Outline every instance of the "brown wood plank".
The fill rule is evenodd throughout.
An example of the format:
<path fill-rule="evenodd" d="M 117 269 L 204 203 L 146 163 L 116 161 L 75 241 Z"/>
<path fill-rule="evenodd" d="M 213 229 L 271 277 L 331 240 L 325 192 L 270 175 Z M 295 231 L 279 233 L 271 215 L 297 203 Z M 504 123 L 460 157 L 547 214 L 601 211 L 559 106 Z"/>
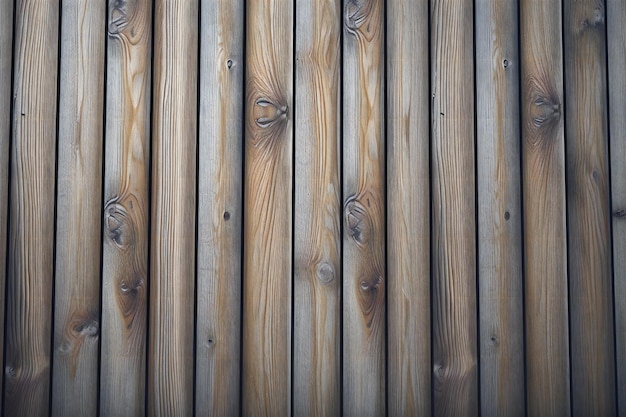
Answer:
<path fill-rule="evenodd" d="M 199 174 L 198 217 L 198 296 L 196 326 L 196 415 L 229 416 L 240 415 L 241 278 L 242 176 L 243 142 L 242 144 L 244 47 L 243 42 L 244 5 L 242 0 L 201 1 L 200 52 Z"/>
<path fill-rule="evenodd" d="M 431 56 L 432 132 L 431 155 L 432 194 L 433 306 L 433 369 L 434 415 L 478 415 L 477 319 L 476 314 L 476 258 L 475 235 L 474 124 L 473 3 L 462 0 L 449 1 L 431 0 Z"/>
<path fill-rule="evenodd" d="M 429 133 L 429 65 L 428 0 L 395 0 L 387 2 L 387 128 L 388 198 L 387 202 L 388 282 L 388 400 L 389 414 L 393 416 L 408 415 L 431 415 L 430 286 Z"/>
<path fill-rule="evenodd" d="M 197 99 L 198 0 L 160 0 L 155 3 L 153 93 L 152 202 L 151 231 L 148 389 L 148 414 L 152 416 L 169 415 L 189 416 L 193 413 L 194 369 L 194 312 L 196 185 Z"/>
<path fill-rule="evenodd" d="M 560 3 L 540 0 L 521 0 L 520 8 L 521 58 L 521 95 L 523 175 L 525 271 L 525 297 L 527 392 L 527 410 L 529 415 L 561 416 L 570 414 L 568 339 L 567 260 L 565 213 L 565 169 L 563 115 L 563 66 L 561 10 Z"/>
<path fill-rule="evenodd" d="M 564 40 L 567 155 L 567 188 L 569 283 L 572 404 L 572 413 L 576 416 L 600 416 L 615 415 L 615 384 L 610 221 L 607 104 L 605 9 L 603 0 L 566 0 L 564 4 Z"/>
<path fill-rule="evenodd" d="M 385 269 L 385 125 L 383 120 L 384 102 L 384 2 L 380 0 L 346 1 L 344 7 L 343 82 L 343 188 L 344 232 L 343 273 L 343 407 L 344 415 L 365 416 L 383 415 L 386 411 L 385 394 L 385 288 L 387 284 Z"/>
<path fill-rule="evenodd" d="M 54 310 L 54 330 L 52 390 L 52 415 L 90 416 L 97 414 L 98 394 L 98 358 L 100 326 L 100 271 L 102 156 L 104 89 L 105 3 L 82 0 L 61 3 L 61 38 L 58 136 L 56 246 Z"/>
<path fill-rule="evenodd" d="M 293 53 L 293 2 L 286 0 L 250 0 L 246 6 L 247 31 L 245 165 L 244 194 L 244 293 L 242 394 L 244 415 L 289 415 L 291 408 L 291 327 L 292 285 L 291 268 L 292 210 L 293 88 L 292 83 Z"/>
<path fill-rule="evenodd" d="M 518 9 L 516 1 L 478 0 L 476 4 L 476 63 L 478 211 L 480 346 L 480 372 L 481 414 L 493 416 L 525 416 L 523 300 L 521 171 L 520 162 L 519 84 Z"/>
<path fill-rule="evenodd" d="M 134 0 L 121 3 L 115 0 L 109 0 L 107 23 L 107 81 L 104 215 L 102 297 L 102 319 L 100 399 L 100 411 L 103 416 L 114 415 L 143 416 L 145 412 L 145 377 L 147 316 L 149 200 L 150 122 L 150 109 L 152 13 L 152 2 L 148 0 Z"/>
<path fill-rule="evenodd" d="M 14 38 L 15 46 L 12 128 L 13 142 L 11 153 L 11 180 L 7 300 L 4 416 L 47 416 L 49 411 L 50 365 L 53 265 L 55 191 L 55 174 L 59 7 L 59 0 L 43 1 L 17 0 L 16 5 L 16 17 Z"/>
<path fill-rule="evenodd" d="M 340 247 L 341 190 L 339 180 L 340 92 L 340 74 L 341 0 L 312 1 L 296 1 L 296 121 L 295 164 L 294 261 L 294 412 L 295 416 L 322 415 L 332 416 L 341 414 L 341 396 L 340 327 L 341 321 L 340 299 L 341 279 Z"/>

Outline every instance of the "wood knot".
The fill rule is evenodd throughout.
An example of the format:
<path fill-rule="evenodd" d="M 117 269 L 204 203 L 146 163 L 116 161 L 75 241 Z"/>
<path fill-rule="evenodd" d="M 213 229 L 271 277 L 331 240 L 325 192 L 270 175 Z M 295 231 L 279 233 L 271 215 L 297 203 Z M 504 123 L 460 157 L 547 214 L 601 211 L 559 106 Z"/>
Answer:
<path fill-rule="evenodd" d="M 106 203 L 104 212 L 105 230 L 106 236 L 114 243 L 116 247 L 124 251 L 134 244 L 134 229 L 129 215 L 124 206 L 118 203 L 117 199 L 113 199 Z"/>
<path fill-rule="evenodd" d="M 358 281 L 359 290 L 357 298 L 365 324 L 368 329 L 373 328 L 376 319 L 378 323 L 382 318 L 381 312 L 384 307 L 384 291 L 382 291 L 383 279 L 381 275 L 375 275 L 371 278 L 364 278 Z"/>
<path fill-rule="evenodd" d="M 74 332 L 79 335 L 85 337 L 96 337 L 99 333 L 99 325 L 97 321 L 92 319 L 76 324 L 74 328 Z"/>
<path fill-rule="evenodd" d="M 17 378 L 18 372 L 17 368 L 13 366 L 7 364 L 5 368 L 5 376 L 9 379 L 13 379 Z"/>
<path fill-rule="evenodd" d="M 590 15 L 582 19 L 578 23 L 578 34 L 581 34 L 586 31 L 590 29 L 598 29 L 604 25 L 604 9 L 601 7 L 596 7 L 591 11 Z"/>
<path fill-rule="evenodd" d="M 117 35 L 123 31 L 127 27 L 129 22 L 128 15 L 127 4 L 127 0 L 111 0 L 109 4 L 109 18 L 108 31 L 110 35 Z"/>
<path fill-rule="evenodd" d="M 540 129 L 559 119 L 560 115 L 560 103 L 550 98 L 541 95 L 537 95 L 533 101 L 531 109 L 531 116 L 533 125 L 537 128 Z"/>
<path fill-rule="evenodd" d="M 318 263 L 316 270 L 316 275 L 320 282 L 324 284 L 328 284 L 332 282 L 335 278 L 335 267 L 329 262 L 326 261 Z"/>
<path fill-rule="evenodd" d="M 625 218 L 626 216 L 626 210 L 622 209 L 618 209 L 614 211 L 613 215 L 617 218 Z"/>
<path fill-rule="evenodd" d="M 271 128 L 274 124 L 287 119 L 288 111 L 288 105 L 281 103 L 276 103 L 270 100 L 263 98 L 258 98 L 254 104 L 254 119 L 257 126 L 263 129 Z"/>
<path fill-rule="evenodd" d="M 347 199 L 344 207 L 346 225 L 350 236 L 359 247 L 365 246 L 369 242 L 371 226 L 369 216 L 366 208 L 355 195 Z"/>

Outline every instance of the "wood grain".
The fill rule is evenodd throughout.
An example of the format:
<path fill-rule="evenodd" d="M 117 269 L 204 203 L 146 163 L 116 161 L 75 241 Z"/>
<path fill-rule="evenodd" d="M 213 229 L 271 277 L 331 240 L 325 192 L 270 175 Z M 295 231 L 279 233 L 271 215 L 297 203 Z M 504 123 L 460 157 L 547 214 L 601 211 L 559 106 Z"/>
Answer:
<path fill-rule="evenodd" d="M 318 2 L 296 1 L 296 113 L 295 125 L 297 130 L 296 147 L 294 234 L 294 394 L 294 415 L 299 416 L 338 416 L 341 409 L 341 395 L 340 328 L 341 324 L 340 297 L 341 274 L 340 249 L 341 190 L 339 181 L 340 97 L 340 68 L 341 4 L 340 0 L 327 0 Z"/>
<path fill-rule="evenodd" d="M 480 377 L 481 413 L 490 416 L 525 416 L 524 379 L 524 365 L 522 219 L 520 152 L 519 93 L 519 32 L 517 3 L 512 1 L 480 0 L 476 2 L 476 40 L 477 170 L 479 270 L 480 352 Z"/>
<path fill-rule="evenodd" d="M 527 377 L 527 410 L 529 415 L 557 416 L 570 414 L 567 276 L 564 133 L 563 128 L 563 66 L 561 10 L 560 3 L 540 0 L 522 0 L 520 4 L 521 68 L 521 96 L 524 214 L 526 355 Z"/>
<path fill-rule="evenodd" d="M 61 12 L 61 38 L 58 135 L 56 246 L 54 310 L 54 338 L 52 386 L 52 415 L 88 416 L 97 414 L 98 394 L 98 363 L 100 327 L 100 264 L 102 177 L 102 159 L 104 88 L 104 27 L 106 8 L 104 2 L 82 1 L 63 2 Z"/>
<path fill-rule="evenodd" d="M 387 2 L 387 117 L 388 169 L 387 173 L 388 195 L 387 199 L 388 295 L 387 309 L 388 313 L 388 411 L 390 415 L 431 415 L 430 272 L 429 143 L 429 106 L 428 1 L 395 0 Z"/>
<path fill-rule="evenodd" d="M 198 0 L 160 0 L 155 2 L 154 27 L 153 95 L 152 200 L 151 231 L 148 391 L 148 414 L 152 416 L 171 415 L 189 416 L 193 413 L 194 334 L 195 234 L 196 198 L 197 89 L 198 47 Z"/>
<path fill-rule="evenodd" d="M 476 248 L 474 154 L 474 86 L 472 3 L 461 0 L 449 1 L 431 0 L 431 88 L 432 100 L 431 115 L 432 140 L 431 147 L 432 203 L 433 317 L 433 366 L 434 414 L 438 416 L 447 415 L 478 415 L 477 319 L 476 314 Z"/>
<path fill-rule="evenodd" d="M 51 331 L 54 235 L 57 77 L 59 14 L 59 0 L 39 1 L 18 0 L 16 4 L 14 71 L 12 129 L 10 214 L 6 330 L 4 415 L 47 416 L 49 412 Z"/>
<path fill-rule="evenodd" d="M 198 263 L 197 290 L 198 296 L 196 326 L 196 415 L 231 416 L 240 414 L 241 306 L 241 249 L 242 206 L 243 112 L 244 28 L 243 0 L 201 1 L 200 44 L 200 71 L 198 225 Z"/>
<path fill-rule="evenodd" d="M 146 357 L 149 215 L 150 107 L 152 16 L 152 2 L 147 0 L 132 0 L 123 2 L 109 0 L 107 22 L 107 76 L 106 131 L 103 223 L 102 332 L 101 350 L 100 413 L 105 416 L 114 415 L 143 416 L 145 412 L 145 369 Z"/>
<path fill-rule="evenodd" d="M 385 297 L 387 281 L 385 266 L 385 127 L 383 119 L 384 103 L 384 2 L 380 0 L 348 0 L 344 5 L 343 84 L 343 189 L 344 232 L 343 271 L 343 411 L 345 415 L 364 416 L 384 415 L 386 411 L 385 396 L 385 321 Z"/>

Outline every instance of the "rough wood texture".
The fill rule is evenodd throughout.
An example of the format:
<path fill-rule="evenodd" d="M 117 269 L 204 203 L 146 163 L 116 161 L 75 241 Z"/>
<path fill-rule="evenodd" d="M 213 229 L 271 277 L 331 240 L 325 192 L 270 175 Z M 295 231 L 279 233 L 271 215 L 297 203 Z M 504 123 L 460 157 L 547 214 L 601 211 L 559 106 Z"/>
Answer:
<path fill-rule="evenodd" d="M 341 279 L 340 246 L 341 190 L 339 180 L 339 149 L 340 123 L 339 119 L 341 0 L 296 1 L 296 109 L 296 145 L 294 236 L 294 384 L 294 415 L 299 416 L 339 416 L 341 408 L 340 314 L 340 291 Z"/>
<path fill-rule="evenodd" d="M 155 3 L 153 104 L 152 191 L 150 289 L 148 392 L 148 414 L 152 416 L 191 415 L 193 411 L 194 337 L 195 235 L 196 199 L 196 179 L 198 30 L 198 0 L 160 0 Z"/>
<path fill-rule="evenodd" d="M 61 43 L 58 130 L 56 264 L 55 262 L 54 329 L 52 392 L 52 415 L 91 416 L 97 414 L 98 394 L 98 358 L 100 327 L 100 265 L 103 125 L 104 89 L 105 3 L 87 0 L 62 3 L 61 18 Z"/>
<path fill-rule="evenodd" d="M 386 289 L 385 250 L 385 136 L 383 116 L 384 106 L 384 2 L 380 0 L 349 0 L 344 3 L 343 95 L 343 161 L 344 165 L 343 186 L 344 197 L 343 308 L 343 411 L 345 415 L 370 416 L 385 414 L 385 295 Z"/>
<path fill-rule="evenodd" d="M 387 3 L 387 85 L 388 201 L 387 233 L 388 251 L 388 350 L 388 405 L 390 416 L 431 415 L 430 272 L 429 147 L 429 111 L 428 0 L 394 0 Z"/>
<path fill-rule="evenodd" d="M 622 0 L 606 0 L 608 55 L 608 80 L 610 135 L 612 203 L 613 250 L 615 318 L 617 393 L 618 412 L 620 417 L 626 417 L 626 359 L 626 305 L 625 301 L 626 297 L 626 166 L 626 92 L 626 25 L 626 3 Z"/>
<path fill-rule="evenodd" d="M 247 3 L 247 38 L 246 106 L 244 212 L 244 301 L 243 350 L 243 414 L 256 416 L 289 415 L 291 408 L 291 326 L 292 290 L 291 266 L 292 210 L 293 88 L 292 84 L 293 50 L 293 2 L 288 0 L 252 0 Z"/>
<path fill-rule="evenodd" d="M 521 94 L 523 173 L 525 270 L 525 296 L 527 391 L 527 410 L 529 415 L 555 416 L 570 415 L 568 342 L 567 257 L 566 245 L 565 168 L 563 118 L 563 69 L 561 31 L 561 3 L 541 0 L 521 0 L 520 8 L 521 58 Z"/>
<path fill-rule="evenodd" d="M 243 46 L 243 0 L 222 0 L 201 2 L 200 43 L 200 81 L 198 239 L 196 370 L 196 411 L 197 415 L 232 416 L 240 414 L 241 285 L 242 169 L 243 144 L 242 140 L 244 51 Z"/>
<path fill-rule="evenodd" d="M 149 200 L 150 122 L 151 46 L 152 2 L 147 0 L 133 0 L 127 1 L 109 0 L 108 12 L 106 133 L 103 226 L 102 328 L 101 349 L 100 411 L 103 416 L 114 415 L 143 416 L 145 412 L 145 378 L 147 317 Z"/>
<path fill-rule="evenodd" d="M 17 0 L 16 4 L 15 45 L 12 128 L 13 140 L 11 155 L 11 181 L 7 301 L 4 416 L 47 416 L 49 411 L 51 331 L 53 266 L 55 192 L 55 162 L 59 4 L 58 0 L 44 1 Z"/>
<path fill-rule="evenodd" d="M 481 413 L 491 416 L 525 416 L 523 301 L 521 176 L 520 161 L 518 13 L 517 3 L 513 1 L 491 0 L 477 0 L 476 5 L 476 47 L 477 137 L 479 280 Z"/>
<path fill-rule="evenodd" d="M 431 156 L 432 193 L 433 309 L 433 369 L 434 415 L 478 415 L 477 319 L 476 312 L 475 184 L 474 175 L 474 111 L 473 18 L 473 3 L 462 0 L 431 0 L 431 43 L 432 133 Z"/>
<path fill-rule="evenodd" d="M 615 385 L 611 253 L 610 227 L 607 107 L 605 13 L 603 0 L 566 0 L 564 4 L 564 21 L 565 91 L 566 105 L 568 241 L 570 306 L 572 410 L 574 416 L 600 416 L 615 415 Z"/>

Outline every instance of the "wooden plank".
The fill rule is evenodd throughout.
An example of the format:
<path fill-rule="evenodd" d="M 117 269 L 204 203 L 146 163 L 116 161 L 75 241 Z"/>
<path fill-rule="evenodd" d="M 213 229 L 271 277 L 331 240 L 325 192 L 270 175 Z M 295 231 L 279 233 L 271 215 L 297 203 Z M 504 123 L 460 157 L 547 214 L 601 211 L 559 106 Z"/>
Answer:
<path fill-rule="evenodd" d="M 385 126 L 383 121 L 384 103 L 384 2 L 380 0 L 357 1 L 345 1 L 344 12 L 343 85 L 343 199 L 344 220 L 343 285 L 343 411 L 345 415 L 364 416 L 384 415 L 386 411 L 385 396 L 385 320 L 386 273 L 385 268 Z"/>
<path fill-rule="evenodd" d="M 476 314 L 476 258 L 474 126 L 473 3 L 461 0 L 449 1 L 431 0 L 431 44 L 432 132 L 431 155 L 432 194 L 433 326 L 433 365 L 434 415 L 478 415 L 477 319 Z"/>
<path fill-rule="evenodd" d="M 54 238 L 56 129 L 59 10 L 59 0 L 43 1 L 18 0 L 16 4 L 15 45 L 12 128 L 13 142 L 11 153 L 11 180 L 7 300 L 4 415 L 46 416 L 49 411 L 51 331 Z"/>
<path fill-rule="evenodd" d="M 88 416 L 97 414 L 98 394 L 98 366 L 100 322 L 100 269 L 102 157 L 104 89 L 104 27 L 106 8 L 103 2 L 81 1 L 63 2 L 61 12 L 61 37 L 58 139 L 56 245 L 54 314 L 54 338 L 52 386 L 52 415 Z"/>
<path fill-rule="evenodd" d="M 388 286 L 388 404 L 390 415 L 431 415 L 430 272 L 429 143 L 429 64 L 428 1 L 395 0 L 387 2 L 387 84 L 388 198 L 387 202 Z"/>
<path fill-rule="evenodd" d="M 244 46 L 243 42 L 244 6 L 242 0 L 222 0 L 201 2 L 200 43 L 200 70 L 198 244 L 196 368 L 196 414 L 201 415 L 228 416 L 240 414 L 241 284 L 242 171 L 243 147 L 243 109 L 241 101 L 243 97 Z"/>
<path fill-rule="evenodd" d="M 617 414 L 622 417 L 626 417 L 626 348 L 626 304 L 622 300 L 626 299 L 626 163 L 626 96 L 626 25 L 626 2 L 619 0 L 606 0 L 606 7 L 608 52 L 608 82 L 610 134 L 611 185 L 613 248 L 613 269 L 614 282 L 616 355 L 617 395 Z"/>
<path fill-rule="evenodd" d="M 197 135 L 198 0 L 160 0 L 155 3 L 153 104 L 152 195 L 150 277 L 148 392 L 148 415 L 188 415 L 193 413 L 194 335 L 195 236 L 196 198 L 196 149 Z"/>
<path fill-rule="evenodd" d="M 563 125 L 563 66 L 561 10 L 560 3 L 540 0 L 521 0 L 520 8 L 521 58 L 521 95 L 524 216 L 526 355 L 527 377 L 527 411 L 529 415 L 570 415 L 569 383 L 567 273 L 564 136 Z"/>
<path fill-rule="evenodd" d="M 606 58 L 606 44 L 604 0 L 566 0 L 564 4 L 564 54 L 567 154 L 567 188 L 570 313 L 572 412 L 575 416 L 595 416 L 615 415 L 615 385 L 611 254 L 608 149 Z"/>
<path fill-rule="evenodd" d="M 124 2 L 109 0 L 107 23 L 108 34 L 107 51 L 106 133 L 104 195 L 104 231 L 103 235 L 102 322 L 100 398 L 100 411 L 102 415 L 145 416 L 145 369 L 146 357 L 149 215 L 150 103 L 152 28 L 152 2 L 147 0 L 135 0 Z"/>
<path fill-rule="evenodd" d="M 289 415 L 291 408 L 291 324 L 292 290 L 291 267 L 292 210 L 293 88 L 292 84 L 293 50 L 293 2 L 286 0 L 251 0 L 246 4 L 247 18 L 246 111 L 244 202 L 244 292 L 242 397 L 244 415 Z"/>
<path fill-rule="evenodd" d="M 314 1 L 296 1 L 296 116 L 295 125 L 297 129 L 296 144 L 294 235 L 294 401 L 294 414 L 298 416 L 317 415 L 339 415 L 341 409 L 340 312 L 341 268 L 340 259 L 341 239 L 340 235 L 341 191 L 339 180 L 340 98 L 340 72 L 341 0 Z"/>
<path fill-rule="evenodd" d="M 517 3 L 513 1 L 477 0 L 476 5 L 476 60 L 477 141 L 478 241 L 479 249 L 480 373 L 481 413 L 486 415 L 525 416 L 523 300 L 523 283 L 521 175 L 520 157 L 518 11 Z"/>

